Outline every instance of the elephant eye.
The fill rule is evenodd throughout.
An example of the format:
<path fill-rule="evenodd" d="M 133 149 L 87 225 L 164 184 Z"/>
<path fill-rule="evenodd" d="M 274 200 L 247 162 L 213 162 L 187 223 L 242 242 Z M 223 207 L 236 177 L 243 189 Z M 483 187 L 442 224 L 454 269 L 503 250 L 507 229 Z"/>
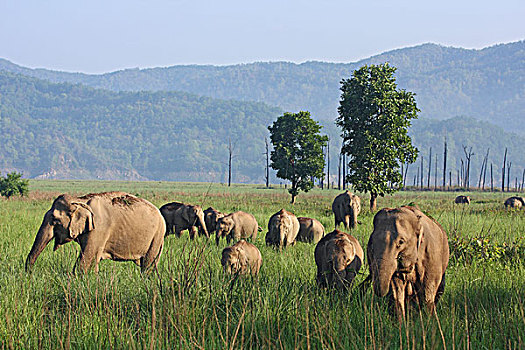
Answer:
<path fill-rule="evenodd" d="M 402 239 L 401 238 L 398 242 L 398 246 L 400 246 L 404 244 L 406 242 Z"/>

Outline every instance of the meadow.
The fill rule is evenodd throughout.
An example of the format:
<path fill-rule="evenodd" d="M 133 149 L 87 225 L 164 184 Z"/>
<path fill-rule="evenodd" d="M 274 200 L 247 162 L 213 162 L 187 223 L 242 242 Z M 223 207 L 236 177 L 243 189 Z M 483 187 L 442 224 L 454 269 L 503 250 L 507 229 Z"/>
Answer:
<path fill-rule="evenodd" d="M 63 181 L 31 181 L 28 197 L 0 199 L 0 347 L 5 348 L 50 348 L 54 349 L 131 348 L 232 349 L 236 348 L 419 349 L 512 349 L 525 347 L 525 268 L 520 248 L 525 231 L 524 211 L 503 209 L 503 201 L 510 193 L 471 192 L 471 206 L 452 204 L 457 192 L 404 191 L 378 199 L 378 207 L 393 207 L 413 202 L 437 220 L 447 231 L 453 252 L 448 268 L 445 293 L 437 306 L 437 316 L 412 307 L 406 323 L 401 324 L 389 313 L 387 302 L 374 296 L 371 289 L 359 294 L 356 287 L 346 293 L 323 290 L 315 285 L 314 245 L 299 243 L 281 252 L 265 247 L 264 240 L 268 218 L 283 207 L 297 215 L 318 218 L 329 233 L 334 227 L 331 202 L 340 191 L 315 189 L 299 195 L 294 206 L 289 204 L 290 197 L 283 187 L 266 189 L 262 186 L 161 182 Z M 191 242 L 186 232 L 180 239 L 168 235 L 157 271 L 149 275 L 142 275 L 139 268 L 130 262 L 102 261 L 99 274 L 76 275 L 71 272 L 80 249 L 76 243 L 69 243 L 53 253 L 51 243 L 39 257 L 31 273 L 25 273 L 24 263 L 44 214 L 59 193 L 82 194 L 120 189 L 148 200 L 158 206 L 174 200 L 201 205 L 205 210 L 209 205 L 223 212 L 242 210 L 254 214 L 263 231 L 254 243 L 262 251 L 263 265 L 258 278 L 232 278 L 223 274 L 220 263 L 220 253 L 227 244 L 223 239 L 219 246 L 202 236 Z M 359 217 L 361 223 L 353 233 L 365 250 L 372 227 L 373 214 L 367 208 L 368 195 L 363 195 L 363 209 Z M 369 273 L 365 264 L 355 283 L 363 281 Z M 454 254 L 460 249 L 477 254 L 465 256 Z"/>

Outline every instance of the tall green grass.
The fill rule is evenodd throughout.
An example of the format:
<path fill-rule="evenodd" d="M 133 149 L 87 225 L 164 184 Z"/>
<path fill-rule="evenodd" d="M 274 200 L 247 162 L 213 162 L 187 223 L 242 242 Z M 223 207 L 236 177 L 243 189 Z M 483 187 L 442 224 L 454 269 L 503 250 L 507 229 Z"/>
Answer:
<path fill-rule="evenodd" d="M 525 268 L 519 258 L 509 263 L 475 261 L 471 264 L 455 263 L 448 267 L 446 291 L 437 308 L 437 317 L 429 315 L 426 311 L 412 308 L 406 324 L 400 324 L 389 314 L 387 302 L 374 296 L 371 290 L 361 294 L 354 289 L 347 293 L 320 290 L 315 283 L 314 245 L 300 243 L 280 253 L 263 245 L 267 221 L 278 209 L 285 208 L 298 215 L 318 218 L 330 232 L 334 227 L 331 203 L 338 191 L 316 189 L 298 197 L 294 207 L 289 204 L 290 197 L 284 188 L 265 189 L 256 186 L 154 182 L 33 181 L 29 198 L 0 200 L 0 342 L 2 347 L 15 348 L 330 348 L 366 349 L 429 348 L 460 348 L 483 349 L 525 348 Z M 231 278 L 223 274 L 220 264 L 220 252 L 226 245 L 223 239 L 217 248 L 213 240 L 167 237 L 157 273 L 144 276 L 135 264 L 102 261 L 99 274 L 75 275 L 71 272 L 79 251 L 78 245 L 71 243 L 54 252 L 49 247 L 41 254 L 31 274 L 24 272 L 24 263 L 44 214 L 57 194 L 66 192 L 79 194 L 120 189 L 138 195 L 159 205 L 175 200 L 193 203 L 227 212 L 242 210 L 253 213 L 264 231 L 255 242 L 264 257 L 259 278 Z M 379 199 L 379 207 L 392 207 L 414 202 L 440 222 L 451 237 L 485 237 L 500 243 L 518 241 L 525 233 L 524 212 L 503 210 L 505 193 L 470 193 L 473 200 L 471 206 L 453 205 L 454 193 L 422 192 L 400 192 L 393 196 Z M 353 233 L 365 249 L 372 227 L 373 214 L 368 211 L 364 195 L 362 213 L 359 218 L 362 223 Z M 365 265 L 355 282 L 360 283 L 368 273 Z"/>

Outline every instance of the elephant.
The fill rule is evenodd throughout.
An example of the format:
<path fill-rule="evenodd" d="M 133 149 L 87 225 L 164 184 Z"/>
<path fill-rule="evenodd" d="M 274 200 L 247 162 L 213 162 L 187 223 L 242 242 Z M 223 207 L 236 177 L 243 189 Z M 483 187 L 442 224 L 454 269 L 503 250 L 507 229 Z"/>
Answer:
<path fill-rule="evenodd" d="M 105 192 L 76 197 L 66 194 L 62 194 L 55 199 L 50 209 L 45 214 L 30 252 L 26 260 L 26 271 L 30 271 L 38 257 L 50 241 L 54 238 L 54 251 L 64 244 L 75 240 L 80 245 L 81 251 L 75 265 L 74 271 L 87 272 L 92 266 L 97 273 L 99 260 L 108 259 L 119 261 L 133 261 L 140 266 L 142 272 L 147 272 L 156 267 L 161 254 L 164 241 L 165 223 L 159 209 L 149 202 L 145 200 L 123 192 Z"/>
<path fill-rule="evenodd" d="M 525 200 L 523 197 L 519 196 L 515 196 L 507 198 L 504 203 L 505 207 L 506 208 L 518 208 L 518 209 L 525 205 Z"/>
<path fill-rule="evenodd" d="M 361 208 L 361 202 L 360 198 L 356 195 L 352 193 L 347 190 L 343 193 L 338 195 L 334 200 L 332 206 L 332 210 L 334 214 L 335 218 L 335 227 L 337 228 L 341 222 L 346 229 L 352 229 L 356 227 L 358 222 L 357 217 L 360 212 Z"/>
<path fill-rule="evenodd" d="M 258 248 L 254 245 L 244 240 L 241 240 L 231 246 L 223 249 L 222 254 L 221 263 L 225 273 L 244 275 L 249 273 L 254 276 L 258 275 L 262 262 L 262 257 Z"/>
<path fill-rule="evenodd" d="M 325 234 L 325 229 L 323 225 L 317 220 L 312 218 L 303 217 L 299 217 L 298 219 L 300 227 L 296 240 L 301 242 L 312 243 L 316 244 Z"/>
<path fill-rule="evenodd" d="M 268 222 L 268 232 L 265 239 L 267 245 L 277 247 L 281 249 L 290 245 L 294 245 L 300 228 L 299 222 L 297 218 L 294 214 L 283 209 L 273 215 Z"/>
<path fill-rule="evenodd" d="M 221 237 L 226 237 L 228 244 L 233 240 L 238 241 L 242 239 L 251 238 L 254 242 L 256 239 L 259 227 L 255 217 L 251 214 L 242 211 L 238 211 L 227 215 L 219 219 L 216 226 L 216 244 L 218 245 Z"/>
<path fill-rule="evenodd" d="M 445 273 L 449 259 L 449 246 L 446 232 L 435 220 L 426 215 L 416 207 L 408 206 L 403 206 L 395 209 L 387 208 L 383 209 L 376 214 L 373 221 L 373 231 L 369 239 L 367 247 L 367 253 L 370 275 L 376 295 L 382 297 L 389 295 L 399 317 L 405 318 L 406 301 L 417 299 L 420 303 L 424 303 L 431 312 L 435 312 L 435 306 L 445 289 Z"/>
<path fill-rule="evenodd" d="M 210 207 L 205 210 L 204 211 L 204 216 L 206 227 L 208 233 L 216 231 L 216 227 L 218 220 L 226 215 L 226 214 L 220 212 L 211 207 Z"/>
<path fill-rule="evenodd" d="M 181 236 L 183 230 L 188 230 L 191 239 L 194 239 L 197 231 L 201 234 L 209 238 L 209 234 L 206 228 L 204 213 L 201 207 L 197 205 L 186 204 L 177 202 L 172 202 L 164 205 L 159 209 L 166 222 L 166 235 L 175 233 L 177 237 Z"/>
<path fill-rule="evenodd" d="M 346 290 L 351 286 L 355 277 L 359 271 L 362 265 L 364 257 L 364 253 L 362 248 L 357 239 L 350 235 L 336 229 L 323 237 L 316 246 L 314 254 L 317 267 L 317 282 L 320 287 L 334 287 L 340 290 Z"/>
<path fill-rule="evenodd" d="M 467 204 L 469 205 L 471 200 L 469 196 L 460 195 L 455 198 L 455 204 Z"/>

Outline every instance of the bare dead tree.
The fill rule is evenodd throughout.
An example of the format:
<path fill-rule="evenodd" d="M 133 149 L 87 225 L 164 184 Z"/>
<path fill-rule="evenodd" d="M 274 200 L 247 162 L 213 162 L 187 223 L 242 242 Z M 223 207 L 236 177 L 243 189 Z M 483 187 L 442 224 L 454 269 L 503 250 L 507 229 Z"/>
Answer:
<path fill-rule="evenodd" d="M 494 190 L 493 181 L 493 164 L 491 163 L 490 171 L 491 187 L 491 192 L 495 191 Z"/>
<path fill-rule="evenodd" d="M 467 153 L 467 146 L 463 146 L 464 151 L 466 159 L 465 179 L 465 184 L 467 192 L 469 190 L 470 178 L 470 170 L 471 158 L 474 153 L 472 152 L 472 148 L 471 146 Z"/>
<path fill-rule="evenodd" d="M 420 166 L 419 168 L 418 166 L 417 171 L 415 186 L 418 187 L 419 187 L 419 180 Z"/>
<path fill-rule="evenodd" d="M 340 152 L 338 159 L 338 190 L 341 190 L 341 161 L 342 155 Z"/>
<path fill-rule="evenodd" d="M 327 149 L 327 188 L 330 189 L 330 139 L 328 136 Z"/>
<path fill-rule="evenodd" d="M 425 157 L 421 156 L 421 163 L 420 180 L 420 188 L 422 189 L 424 185 L 424 176 L 423 172 L 424 166 L 424 158 Z"/>
<path fill-rule="evenodd" d="M 463 187 L 464 187 L 464 162 L 462 158 L 461 161 L 461 165 L 460 178 L 458 178 L 458 186 Z M 459 182 L 460 180 L 461 178 L 461 182 Z"/>
<path fill-rule="evenodd" d="M 343 190 L 347 189 L 346 188 L 346 156 L 343 152 L 343 156 L 342 173 L 342 178 Z"/>
<path fill-rule="evenodd" d="M 506 164 L 507 152 L 507 148 L 505 148 L 504 156 L 503 160 L 502 175 L 502 192 L 505 192 L 505 178 Z"/>
<path fill-rule="evenodd" d="M 435 169 L 434 186 L 434 190 L 437 190 L 437 183 L 438 173 L 438 169 L 437 165 L 438 157 L 436 153 L 435 158 Z"/>
<path fill-rule="evenodd" d="M 452 171 L 449 171 L 449 189 L 453 188 L 452 187 Z"/>
<path fill-rule="evenodd" d="M 403 187 L 405 187 L 406 183 L 406 178 L 408 173 L 409 163 L 407 163 L 405 169 L 403 181 Z"/>
<path fill-rule="evenodd" d="M 520 188 L 522 192 L 524 188 L 525 176 L 525 168 L 523 169 L 522 178 L 521 184 Z"/>
<path fill-rule="evenodd" d="M 265 172 L 265 176 L 266 188 L 269 188 L 269 180 L 270 176 L 269 165 L 269 145 L 268 140 L 265 136 L 265 153 L 266 159 Z"/>
<path fill-rule="evenodd" d="M 490 148 L 488 148 L 487 151 L 484 162 L 485 166 L 484 167 L 483 178 L 482 189 L 484 190 L 485 185 L 486 171 L 487 171 L 488 159 Z"/>
<path fill-rule="evenodd" d="M 432 160 L 432 147 L 430 147 L 429 156 L 429 164 L 428 168 L 427 183 L 427 188 L 431 189 L 430 188 L 430 178 L 431 174 Z"/>
<path fill-rule="evenodd" d="M 232 186 L 231 185 L 232 173 L 232 163 L 233 153 L 234 147 L 233 147 L 231 142 L 231 138 L 229 138 L 228 149 L 229 153 L 228 168 L 228 187 Z"/>
<path fill-rule="evenodd" d="M 443 188 L 445 188 L 446 183 L 446 179 L 447 161 L 447 142 L 445 137 L 444 144 L 444 150 L 443 167 Z"/>
<path fill-rule="evenodd" d="M 485 171 L 486 167 L 487 157 L 488 159 L 488 155 L 490 148 L 489 150 L 488 148 L 487 153 L 483 159 L 482 164 L 480 170 L 479 178 L 478 183 L 478 188 L 482 188 L 482 179 L 484 179 L 483 175 Z M 484 184 L 483 185 L 484 187 Z"/>
<path fill-rule="evenodd" d="M 507 164 L 507 192 L 509 191 L 510 183 L 510 173 L 512 162 L 508 161 Z"/>

